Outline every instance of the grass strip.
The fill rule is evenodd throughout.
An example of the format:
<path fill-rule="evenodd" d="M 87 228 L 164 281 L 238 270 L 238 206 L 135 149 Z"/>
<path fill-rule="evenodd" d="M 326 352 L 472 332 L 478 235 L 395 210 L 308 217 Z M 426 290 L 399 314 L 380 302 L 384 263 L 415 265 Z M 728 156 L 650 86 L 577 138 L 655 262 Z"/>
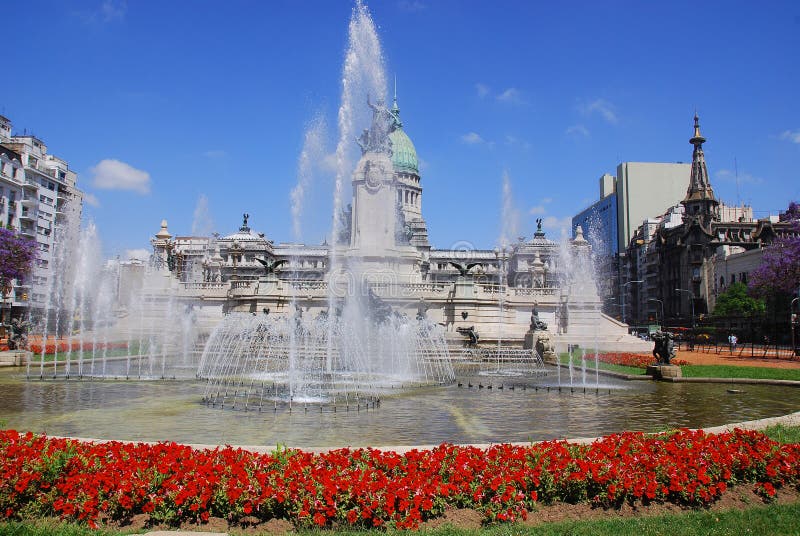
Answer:
<path fill-rule="evenodd" d="M 644 375 L 646 370 L 642 368 L 615 364 L 606 363 L 601 361 L 597 364 L 599 365 L 599 370 L 602 370 L 630 375 Z M 595 361 L 593 355 L 589 356 L 587 354 L 586 363 L 587 370 L 595 370 Z M 570 361 L 569 354 L 560 354 L 561 365 L 568 366 Z M 576 369 L 580 369 L 582 365 L 579 358 L 573 356 L 572 360 L 573 368 Z"/>
<path fill-rule="evenodd" d="M 767 379 L 800 381 L 800 370 L 796 369 L 784 369 L 761 367 L 733 366 L 726 365 L 686 365 L 681 367 L 682 371 L 684 377 L 734 378 Z"/>
<path fill-rule="evenodd" d="M 774 426 L 768 427 L 760 431 L 775 441 L 785 444 L 789 444 L 800 443 L 800 426 L 788 426 L 780 424 Z"/>
<path fill-rule="evenodd" d="M 417 534 L 428 536 L 498 536 L 502 535 L 537 536 L 576 535 L 619 536 L 680 535 L 691 536 L 745 534 L 762 535 L 800 535 L 800 503 L 786 505 L 771 504 L 718 512 L 698 510 L 685 513 L 646 517 L 618 518 L 599 520 L 555 522 L 534 526 L 515 524 L 498 525 L 475 530 L 457 528 L 450 526 L 416 532 L 390 530 L 386 531 L 326 530 L 300 531 L 299 534 L 322 536 L 364 536 L 368 534 L 402 535 Z M 82 526 L 52 521 L 33 521 L 29 522 L 0 522 L 0 534 L 14 536 L 110 536 L 132 533 L 107 529 L 93 530 Z M 250 530 L 232 528 L 228 532 L 231 536 L 259 534 Z"/>

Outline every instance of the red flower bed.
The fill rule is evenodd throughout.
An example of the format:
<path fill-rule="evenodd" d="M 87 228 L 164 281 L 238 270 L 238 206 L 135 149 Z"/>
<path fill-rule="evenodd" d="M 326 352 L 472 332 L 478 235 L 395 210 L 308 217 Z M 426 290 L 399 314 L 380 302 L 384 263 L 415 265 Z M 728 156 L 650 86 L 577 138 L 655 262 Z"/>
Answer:
<path fill-rule="evenodd" d="M 73 352 L 111 349 L 126 348 L 128 343 L 122 342 L 106 342 L 108 343 L 74 340 L 71 341 L 62 339 L 48 339 L 44 345 L 45 354 L 66 353 L 70 348 Z M 42 354 L 42 341 L 40 336 L 39 338 L 30 340 L 28 346 L 30 351 L 34 354 Z"/>
<path fill-rule="evenodd" d="M 291 520 L 296 526 L 417 527 L 421 521 L 441 515 L 447 506 L 473 508 L 484 513 L 487 522 L 523 519 L 536 503 L 589 501 L 601 506 L 657 501 L 701 506 L 711 503 L 732 483 L 750 483 L 765 496 L 774 495 L 776 487 L 800 484 L 800 444 L 781 445 L 756 432 L 739 430 L 717 435 L 683 430 L 651 436 L 636 432 L 612 435 L 585 446 L 554 441 L 528 446 L 495 445 L 487 449 L 443 445 L 428 451 L 414 450 L 404 455 L 370 449 L 342 449 L 319 454 L 281 448 L 270 454 L 258 454 L 229 447 L 203 451 L 169 442 L 154 445 L 113 442 L 96 444 L 0 430 L 0 519 L 56 515 L 69 520 L 82 520 L 93 526 L 104 520 L 126 520 L 139 513 L 148 513 L 154 522 L 177 524 L 183 521 L 203 521 L 214 515 L 235 523 L 246 517 L 264 521 L 274 518 Z"/>
<path fill-rule="evenodd" d="M 604 353 L 598 354 L 598 359 L 602 362 L 633 367 L 646 369 L 648 365 L 652 365 L 656 363 L 656 359 L 651 354 L 637 354 L 625 352 L 614 352 L 610 353 Z M 672 359 L 671 364 L 680 366 L 689 364 L 688 361 L 677 359 Z M 587 353 L 587 360 L 590 356 Z M 593 353 L 591 356 L 593 358 Z"/>

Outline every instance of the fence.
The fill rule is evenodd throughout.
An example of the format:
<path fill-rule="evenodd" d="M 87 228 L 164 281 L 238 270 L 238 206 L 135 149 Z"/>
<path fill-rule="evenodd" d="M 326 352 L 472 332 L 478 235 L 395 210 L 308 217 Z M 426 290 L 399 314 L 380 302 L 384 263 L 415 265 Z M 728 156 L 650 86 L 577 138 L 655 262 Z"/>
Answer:
<path fill-rule="evenodd" d="M 800 359 L 800 325 L 796 322 L 793 329 L 788 320 L 781 322 L 773 318 L 745 317 L 714 317 L 703 320 L 695 329 L 680 332 L 678 336 L 679 349 L 733 355 L 741 357 L 752 357 L 786 359 Z M 736 345 L 730 343 L 730 335 L 736 335 Z"/>

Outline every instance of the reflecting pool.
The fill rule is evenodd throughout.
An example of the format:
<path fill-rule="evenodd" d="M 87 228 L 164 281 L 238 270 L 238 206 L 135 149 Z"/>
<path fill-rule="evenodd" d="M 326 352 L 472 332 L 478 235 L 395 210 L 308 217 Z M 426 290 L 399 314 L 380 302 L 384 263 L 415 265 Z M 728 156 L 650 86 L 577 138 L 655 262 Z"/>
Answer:
<path fill-rule="evenodd" d="M 795 387 L 749 385 L 737 386 L 738 393 L 729 393 L 730 384 L 676 384 L 646 381 L 620 381 L 601 377 L 599 386 L 557 388 L 552 377 L 526 378 L 476 376 L 460 378 L 458 384 L 413 389 L 383 396 L 377 408 L 365 409 L 340 404 L 335 409 L 295 404 L 292 409 L 263 405 L 260 411 L 242 411 L 207 407 L 201 401 L 205 383 L 193 381 L 74 380 L 26 381 L 20 370 L 0 370 L 0 408 L 4 427 L 64 436 L 191 443 L 305 447 L 411 445 L 532 441 L 559 438 L 591 437 L 627 430 L 656 431 L 673 427 L 705 427 L 787 414 L 800 409 L 800 398 Z"/>

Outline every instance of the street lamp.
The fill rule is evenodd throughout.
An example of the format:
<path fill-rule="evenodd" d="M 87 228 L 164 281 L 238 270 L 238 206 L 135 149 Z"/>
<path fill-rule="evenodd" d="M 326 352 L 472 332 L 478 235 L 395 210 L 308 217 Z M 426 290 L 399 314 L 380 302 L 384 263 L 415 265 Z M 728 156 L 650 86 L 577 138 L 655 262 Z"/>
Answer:
<path fill-rule="evenodd" d="M 635 283 L 643 283 L 643 280 L 633 280 L 625 283 L 622 286 L 623 289 L 621 297 L 622 299 L 621 303 L 622 307 L 622 319 L 623 323 L 627 323 L 626 321 L 625 306 L 625 298 L 627 291 L 625 288 L 629 285 Z"/>
<path fill-rule="evenodd" d="M 674 290 L 680 292 L 685 292 L 689 295 L 691 308 L 691 327 L 694 328 L 695 324 L 694 318 L 695 319 L 694 296 L 693 292 L 691 290 L 675 288 Z"/>
<path fill-rule="evenodd" d="M 796 319 L 797 317 L 795 312 L 794 314 L 794 306 L 800 297 L 796 297 L 791 300 L 790 305 L 790 322 L 791 330 L 792 352 L 796 355 L 800 355 L 797 348 L 796 343 L 796 336 L 795 329 Z"/>
<path fill-rule="evenodd" d="M 652 298 L 648 298 L 648 301 L 651 301 L 659 303 L 660 305 L 661 312 L 660 321 L 662 331 L 663 331 L 664 317 L 664 308 L 663 301 L 658 299 Z"/>

